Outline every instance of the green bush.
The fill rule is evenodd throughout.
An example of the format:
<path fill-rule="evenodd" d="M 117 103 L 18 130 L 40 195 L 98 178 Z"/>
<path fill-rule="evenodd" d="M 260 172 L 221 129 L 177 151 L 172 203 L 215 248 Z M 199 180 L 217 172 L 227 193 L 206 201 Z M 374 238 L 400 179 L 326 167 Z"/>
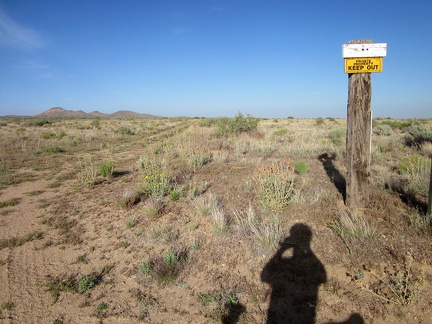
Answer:
<path fill-rule="evenodd" d="M 305 162 L 301 161 L 297 161 L 294 165 L 294 169 L 297 174 L 302 175 L 306 174 L 309 168 L 309 167 Z"/>
<path fill-rule="evenodd" d="M 130 128 L 125 126 L 122 126 L 118 128 L 115 132 L 120 134 L 123 135 L 134 135 L 134 133 Z"/>
<path fill-rule="evenodd" d="M 316 119 L 316 125 L 320 125 L 324 124 L 324 119 L 321 117 L 320 117 Z"/>
<path fill-rule="evenodd" d="M 390 125 L 384 124 L 374 124 L 373 127 L 373 134 L 376 135 L 389 136 L 393 134 L 394 133 L 393 130 Z"/>
<path fill-rule="evenodd" d="M 215 123 L 219 126 L 218 127 L 214 134 L 217 138 L 223 136 L 230 134 L 235 134 L 247 132 L 251 132 L 256 130 L 259 122 L 259 119 L 253 117 L 253 116 L 249 115 L 248 114 L 246 118 L 240 111 L 234 118 L 221 118 L 217 119 Z"/>
<path fill-rule="evenodd" d="M 432 130 L 429 129 L 424 126 L 420 125 L 413 125 L 408 127 L 404 130 L 406 131 L 405 138 L 406 144 L 410 146 L 415 145 L 420 145 L 424 143 L 425 142 L 432 142 Z"/>
<path fill-rule="evenodd" d="M 43 148 L 43 150 L 44 152 L 52 154 L 62 153 L 66 152 L 61 148 L 56 146 L 52 147 L 47 147 Z"/>
<path fill-rule="evenodd" d="M 287 134 L 288 130 L 286 129 L 277 129 L 279 130 L 275 130 L 273 134 L 277 136 L 279 136 Z"/>
<path fill-rule="evenodd" d="M 85 276 L 78 280 L 78 282 L 79 292 L 83 293 L 91 289 L 95 286 L 95 282 L 94 278 L 91 278 L 91 276 Z"/>
<path fill-rule="evenodd" d="M 430 159 L 424 157 L 420 155 L 411 155 L 413 156 L 404 157 L 399 163 L 398 167 L 399 171 L 405 180 L 403 189 L 406 193 L 411 194 L 415 194 L 419 193 L 426 197 L 428 194 L 430 178 L 431 163 Z"/>
<path fill-rule="evenodd" d="M 171 191 L 168 197 L 171 201 L 176 201 L 180 199 L 180 192 L 176 190 L 172 190 L 174 191 Z"/>
<path fill-rule="evenodd" d="M 52 122 L 52 121 L 45 119 L 31 119 L 27 121 L 26 120 L 25 125 L 30 126 L 39 126 L 39 127 L 43 126 L 47 124 L 51 124 Z"/>
<path fill-rule="evenodd" d="M 102 176 L 108 178 L 112 178 L 113 176 L 114 170 L 114 166 L 112 162 L 103 162 L 99 167 L 99 172 L 101 175 Z"/>
<path fill-rule="evenodd" d="M 290 158 L 285 161 L 276 161 L 266 165 L 262 164 L 258 169 L 255 179 L 258 188 L 258 197 L 259 201 L 263 207 L 274 212 L 278 212 L 286 208 L 295 196 L 296 192 L 294 186 L 294 177 L 295 179 L 294 167 L 291 165 Z"/>
<path fill-rule="evenodd" d="M 338 128 L 340 129 L 336 129 L 330 132 L 328 137 L 329 137 L 333 144 L 338 146 L 342 144 L 343 144 L 343 140 L 346 135 L 346 130 L 342 128 Z"/>
<path fill-rule="evenodd" d="M 56 136 L 56 134 L 50 131 L 47 131 L 40 134 L 40 136 L 41 138 L 46 139 L 55 138 Z"/>

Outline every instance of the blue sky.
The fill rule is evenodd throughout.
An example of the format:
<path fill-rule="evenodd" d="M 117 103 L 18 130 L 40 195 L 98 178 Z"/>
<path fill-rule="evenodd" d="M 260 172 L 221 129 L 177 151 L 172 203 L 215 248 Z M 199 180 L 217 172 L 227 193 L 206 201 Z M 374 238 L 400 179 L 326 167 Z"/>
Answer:
<path fill-rule="evenodd" d="M 233 116 L 239 112 L 259 117 L 346 117 L 347 82 L 342 55 L 342 45 L 354 39 L 372 39 L 375 43 L 388 43 L 388 51 L 383 64 L 383 72 L 372 74 L 372 108 L 374 116 L 398 118 L 432 118 L 432 1 L 349 1 L 195 0 L 99 0 L 0 0 L 0 114 L 34 115 L 56 106 L 71 110 L 98 111 L 110 113 L 120 110 L 130 110 L 162 116 Z"/>

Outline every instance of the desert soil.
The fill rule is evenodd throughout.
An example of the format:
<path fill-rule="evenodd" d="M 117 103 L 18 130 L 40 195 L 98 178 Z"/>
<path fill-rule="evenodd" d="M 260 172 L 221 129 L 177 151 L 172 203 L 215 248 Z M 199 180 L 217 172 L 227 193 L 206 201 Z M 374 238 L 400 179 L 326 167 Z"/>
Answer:
<path fill-rule="evenodd" d="M 309 172 L 298 179 L 304 200 L 289 205 L 284 211 L 277 213 L 260 212 L 253 189 L 246 190 L 244 184 L 252 179 L 261 160 L 245 158 L 211 162 L 193 170 L 177 163 L 173 169 L 179 184 L 207 182 L 208 186 L 202 196 L 213 194 L 218 197 L 226 213 L 232 216 L 227 232 L 216 232 L 210 218 L 198 214 L 193 204 L 193 199 L 184 194 L 175 202 L 165 197 L 163 211 L 155 217 L 145 217 L 144 211 L 147 201 L 143 199 L 129 209 L 119 208 L 117 200 L 127 188 L 134 188 L 140 179 L 136 164 L 144 149 L 130 141 L 123 145 L 119 144 L 113 156 L 116 172 L 113 179 L 99 178 L 93 187 L 78 186 L 73 174 L 77 152 L 63 154 L 60 161 L 48 154 L 46 159 L 54 159 L 53 169 L 35 170 L 24 165 L 12 170 L 14 175 L 27 174 L 29 179 L 0 189 L 0 202 L 21 198 L 17 205 L 0 209 L 0 240 L 12 240 L 37 232 L 42 234 L 35 239 L 0 249 L 0 322 L 5 323 L 216 323 L 262 323 L 273 322 L 360 323 L 430 323 L 432 318 L 431 255 L 432 250 L 430 231 L 417 231 L 410 227 L 406 215 L 410 209 L 396 193 L 372 186 L 369 208 L 356 211 L 379 229 L 376 239 L 343 241 L 329 225 L 337 214 L 346 212 L 342 195 L 333 182 L 318 155 L 303 159 L 309 166 Z M 257 243 L 253 236 L 238 225 L 233 216 L 236 210 L 247 210 L 251 205 L 262 218 L 280 217 L 285 231 L 286 244 L 270 248 Z M 142 262 L 164 254 L 170 250 L 187 250 L 188 260 L 172 283 L 160 284 L 152 277 L 141 274 L 138 267 Z M 84 292 L 60 291 L 57 299 L 48 289 L 51 278 L 80 277 L 94 273 L 98 275 L 94 287 Z M 395 281 L 398 272 L 403 274 L 412 255 L 412 276 L 401 302 L 396 301 L 389 288 Z M 225 298 L 236 295 L 236 302 L 229 304 Z M 52 225 L 59 220 L 68 224 L 63 227 Z M 109 155 L 106 147 L 101 146 L 99 153 Z M 132 219 L 137 223 L 127 227 L 126 222 Z M 58 186 L 51 185 L 63 176 Z M 415 280 L 424 272 L 424 280 Z M 341 159 L 335 162 L 339 166 L 345 162 Z"/>

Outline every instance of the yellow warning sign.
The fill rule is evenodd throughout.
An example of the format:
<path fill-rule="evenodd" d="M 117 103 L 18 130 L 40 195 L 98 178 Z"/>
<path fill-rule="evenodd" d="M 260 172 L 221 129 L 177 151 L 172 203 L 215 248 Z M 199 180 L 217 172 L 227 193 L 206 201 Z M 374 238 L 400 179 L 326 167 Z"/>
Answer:
<path fill-rule="evenodd" d="M 365 57 L 363 58 L 345 58 L 345 73 L 361 73 L 378 72 L 382 72 L 382 57 Z"/>

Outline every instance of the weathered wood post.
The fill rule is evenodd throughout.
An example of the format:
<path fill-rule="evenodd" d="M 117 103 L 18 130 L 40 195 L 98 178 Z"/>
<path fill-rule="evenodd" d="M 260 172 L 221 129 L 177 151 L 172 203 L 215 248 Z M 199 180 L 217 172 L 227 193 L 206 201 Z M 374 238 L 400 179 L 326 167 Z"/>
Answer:
<path fill-rule="evenodd" d="M 432 217 L 432 155 L 430 156 L 431 164 L 430 181 L 429 190 L 429 194 L 428 207 L 427 214 Z"/>
<path fill-rule="evenodd" d="M 372 44 L 372 40 L 355 40 L 343 45 L 343 56 L 345 59 L 345 71 L 348 75 L 347 130 L 346 140 L 347 158 L 346 199 L 345 203 L 348 208 L 365 208 L 369 200 L 369 171 L 371 156 L 371 97 L 372 91 L 371 76 L 371 72 L 382 72 L 382 57 L 386 55 L 386 44 Z"/>

